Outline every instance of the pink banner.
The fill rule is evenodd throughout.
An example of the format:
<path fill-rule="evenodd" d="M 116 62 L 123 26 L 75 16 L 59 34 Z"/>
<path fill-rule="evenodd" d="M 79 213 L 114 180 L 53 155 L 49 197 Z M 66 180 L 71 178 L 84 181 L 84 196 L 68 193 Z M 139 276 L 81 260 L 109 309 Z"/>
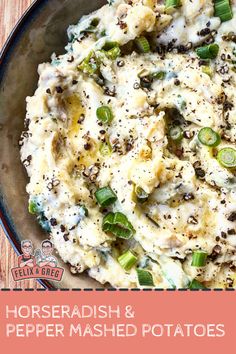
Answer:
<path fill-rule="evenodd" d="M 0 291 L 0 340 L 2 352 L 15 353 L 63 353 L 71 351 L 90 353 L 116 354 L 127 353 L 143 354 L 149 351 L 166 354 L 171 353 L 191 354 L 208 353 L 221 354 L 228 351 L 234 353 L 235 349 L 236 321 L 234 312 L 236 301 L 236 291 L 198 291 L 194 292 L 166 291 L 103 291 L 67 290 L 49 291 L 26 291 L 18 289 L 20 291 Z"/>

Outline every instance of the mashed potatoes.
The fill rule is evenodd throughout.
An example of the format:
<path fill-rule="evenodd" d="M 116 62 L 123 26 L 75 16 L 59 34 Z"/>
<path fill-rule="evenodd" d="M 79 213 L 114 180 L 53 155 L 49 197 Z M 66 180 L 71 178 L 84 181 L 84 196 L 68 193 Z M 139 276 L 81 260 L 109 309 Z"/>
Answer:
<path fill-rule="evenodd" d="M 39 65 L 39 84 L 34 96 L 27 98 L 26 130 L 21 139 L 21 158 L 30 179 L 27 189 L 29 196 L 29 211 L 36 215 L 41 225 L 50 235 L 62 259 L 71 264 L 72 273 L 86 272 L 102 284 L 109 283 L 114 287 L 203 288 L 236 287 L 236 156 L 236 97 L 234 92 L 236 83 L 236 8 L 231 5 L 232 12 L 227 20 L 222 22 L 214 7 L 214 0 L 176 1 L 178 7 L 168 7 L 159 0 L 115 0 L 93 13 L 82 18 L 77 25 L 70 26 L 68 30 L 69 43 L 63 56 L 52 55 L 52 62 Z"/>

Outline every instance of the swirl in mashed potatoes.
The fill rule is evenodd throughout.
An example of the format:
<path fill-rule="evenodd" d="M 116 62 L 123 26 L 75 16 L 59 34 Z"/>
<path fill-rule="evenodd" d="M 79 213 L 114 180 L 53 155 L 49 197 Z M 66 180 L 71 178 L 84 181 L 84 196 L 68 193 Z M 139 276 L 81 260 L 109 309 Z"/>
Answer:
<path fill-rule="evenodd" d="M 71 265 L 71 272 L 78 273 L 86 271 L 101 284 L 108 283 L 115 287 L 200 288 L 224 288 L 236 286 L 236 173 L 235 165 L 236 113 L 236 7 L 229 3 L 232 12 L 227 21 L 215 15 L 216 0 L 176 1 L 177 6 L 168 7 L 159 0 L 115 0 L 93 13 L 82 18 L 77 25 L 70 26 L 68 30 L 69 43 L 63 56 L 53 54 L 51 63 L 40 64 L 38 87 L 33 97 L 27 97 L 26 129 L 21 138 L 21 158 L 30 179 L 27 188 L 30 212 L 36 214 L 40 224 L 50 235 L 62 259 Z"/>

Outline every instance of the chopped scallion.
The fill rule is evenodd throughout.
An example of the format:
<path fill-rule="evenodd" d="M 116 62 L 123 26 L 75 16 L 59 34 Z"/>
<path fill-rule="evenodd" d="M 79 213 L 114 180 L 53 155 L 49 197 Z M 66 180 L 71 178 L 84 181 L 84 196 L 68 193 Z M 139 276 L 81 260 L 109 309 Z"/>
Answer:
<path fill-rule="evenodd" d="M 220 135 L 211 128 L 209 127 L 205 127 L 200 130 L 198 134 L 198 139 L 203 145 L 211 147 L 215 147 L 219 145 L 221 141 Z"/>
<path fill-rule="evenodd" d="M 78 69 L 82 71 L 84 73 L 90 75 L 92 75 L 96 73 L 98 69 L 98 64 L 96 60 L 96 58 L 94 52 L 90 52 L 90 53 L 82 62 L 78 67 Z"/>
<path fill-rule="evenodd" d="M 202 59 L 215 59 L 217 56 L 219 51 L 219 47 L 218 44 L 214 44 L 216 43 L 212 44 L 211 44 L 197 48 L 196 51 L 197 55 Z"/>
<path fill-rule="evenodd" d="M 231 7 L 230 1 L 228 0 L 215 0 L 214 3 L 214 15 L 215 17 L 219 17 L 223 23 L 224 22 L 230 20 L 233 18 L 233 13 Z"/>
<path fill-rule="evenodd" d="M 194 267 L 202 267 L 206 265 L 207 255 L 207 253 L 202 251 L 194 251 L 192 258 L 192 263 L 190 264 Z"/>
<path fill-rule="evenodd" d="M 102 143 L 99 149 L 100 152 L 102 156 L 105 156 L 103 157 L 111 155 L 112 151 L 112 148 L 109 142 L 110 141 L 103 143 Z"/>
<path fill-rule="evenodd" d="M 203 284 L 199 282 L 195 279 L 193 279 L 189 285 L 189 289 L 206 289 L 206 288 Z"/>
<path fill-rule="evenodd" d="M 136 269 L 139 283 L 140 286 L 154 286 L 154 284 L 152 274 L 148 271 L 142 269 L 138 269 L 138 268 Z"/>
<path fill-rule="evenodd" d="M 135 230 L 132 225 L 129 221 L 127 217 L 123 214 L 119 212 L 115 212 L 117 213 L 109 213 L 104 217 L 103 221 L 102 228 L 104 232 L 109 232 L 118 238 L 129 239 L 134 235 L 135 231 Z"/>
<path fill-rule="evenodd" d="M 39 207 L 35 201 L 31 200 L 29 203 L 28 207 L 29 213 L 33 214 L 37 214 L 40 213 Z"/>
<path fill-rule="evenodd" d="M 118 258 L 118 261 L 124 270 L 129 271 L 137 261 L 137 257 L 129 250 L 128 250 Z"/>
<path fill-rule="evenodd" d="M 154 78 L 152 79 L 163 80 L 164 80 L 166 76 L 166 72 L 162 71 L 158 71 L 153 73 L 150 75 Z"/>
<path fill-rule="evenodd" d="M 117 196 L 116 195 L 112 190 L 110 187 L 104 187 L 99 189 L 95 192 L 95 196 L 97 201 L 102 207 L 106 207 L 112 204 L 117 200 Z"/>
<path fill-rule="evenodd" d="M 166 9 L 171 8 L 175 8 L 181 6 L 181 0 L 165 0 L 165 7 Z"/>
<path fill-rule="evenodd" d="M 120 56 L 121 52 L 118 42 L 113 42 L 109 41 L 105 43 L 105 44 L 102 48 L 102 50 L 107 57 L 112 60 L 114 60 L 118 57 Z"/>
<path fill-rule="evenodd" d="M 141 53 L 146 53 L 150 52 L 150 46 L 149 42 L 146 37 L 142 36 L 138 38 L 135 41 L 135 43 L 138 49 Z"/>
<path fill-rule="evenodd" d="M 33 214 L 37 215 L 37 220 L 39 224 L 43 229 L 44 231 L 49 232 L 51 231 L 51 228 L 49 220 L 46 218 L 43 210 L 41 205 L 34 200 L 30 200 L 29 204 L 28 209 L 31 214 Z"/>
<path fill-rule="evenodd" d="M 110 124 L 113 119 L 113 114 L 111 110 L 108 106 L 102 106 L 97 109 L 96 113 L 98 120 L 99 120 L 106 124 Z"/>
<path fill-rule="evenodd" d="M 120 48 L 118 47 L 119 46 L 115 47 L 106 52 L 106 55 L 109 59 L 114 60 L 118 58 L 120 56 L 121 52 Z"/>
<path fill-rule="evenodd" d="M 220 164 L 224 167 L 229 168 L 236 168 L 236 150 L 232 148 L 227 147 L 220 150 L 217 155 L 217 159 Z"/>

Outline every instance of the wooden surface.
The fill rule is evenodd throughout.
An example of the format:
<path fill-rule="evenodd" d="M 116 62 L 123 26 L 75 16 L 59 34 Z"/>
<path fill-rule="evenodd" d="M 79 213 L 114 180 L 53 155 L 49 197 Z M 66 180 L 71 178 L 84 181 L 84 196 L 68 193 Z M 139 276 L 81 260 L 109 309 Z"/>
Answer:
<path fill-rule="evenodd" d="M 14 282 L 11 277 L 10 269 L 17 265 L 17 257 L 12 247 L 6 237 L 3 231 L 0 226 L 0 288 L 39 288 L 41 287 L 37 281 L 33 280 L 17 282 Z M 18 20 L 22 15 L 27 8 L 34 0 L 0 0 L 0 48 L 2 47 L 12 29 Z"/>

